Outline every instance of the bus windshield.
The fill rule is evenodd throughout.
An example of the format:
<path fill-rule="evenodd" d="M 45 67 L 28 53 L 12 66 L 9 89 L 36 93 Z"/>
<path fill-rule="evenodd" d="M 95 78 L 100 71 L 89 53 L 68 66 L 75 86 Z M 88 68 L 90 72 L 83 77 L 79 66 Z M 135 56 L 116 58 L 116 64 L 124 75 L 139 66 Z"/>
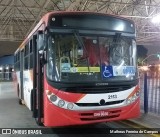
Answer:
<path fill-rule="evenodd" d="M 136 59 L 136 45 L 134 39 L 128 37 L 120 36 L 105 36 L 101 37 L 97 36 L 91 36 L 72 34 L 59 34 L 55 33 L 57 34 L 50 35 L 48 39 L 48 52 L 47 71 L 47 75 L 49 79 L 53 81 L 72 82 L 93 82 L 106 81 L 133 80 L 137 78 Z"/>

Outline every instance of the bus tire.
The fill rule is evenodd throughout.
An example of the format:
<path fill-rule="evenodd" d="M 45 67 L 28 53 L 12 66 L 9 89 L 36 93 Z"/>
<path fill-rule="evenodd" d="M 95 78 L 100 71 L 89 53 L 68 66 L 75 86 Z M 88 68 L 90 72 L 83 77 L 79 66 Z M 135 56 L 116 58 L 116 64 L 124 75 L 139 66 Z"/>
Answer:
<path fill-rule="evenodd" d="M 22 101 L 19 96 L 19 90 L 20 92 L 19 87 L 19 83 L 17 86 L 17 94 L 19 99 L 18 100 L 19 105 L 22 105 Z"/>
<path fill-rule="evenodd" d="M 31 111 L 33 111 L 33 88 L 31 91 L 30 101 L 31 107 Z"/>
<path fill-rule="evenodd" d="M 19 98 L 19 84 L 17 84 L 17 95 Z"/>
<path fill-rule="evenodd" d="M 35 118 L 36 124 L 39 126 L 44 126 L 43 123 L 38 120 L 38 118 Z"/>
<path fill-rule="evenodd" d="M 20 98 L 18 102 L 20 106 L 21 104 L 22 106 L 22 100 Z"/>

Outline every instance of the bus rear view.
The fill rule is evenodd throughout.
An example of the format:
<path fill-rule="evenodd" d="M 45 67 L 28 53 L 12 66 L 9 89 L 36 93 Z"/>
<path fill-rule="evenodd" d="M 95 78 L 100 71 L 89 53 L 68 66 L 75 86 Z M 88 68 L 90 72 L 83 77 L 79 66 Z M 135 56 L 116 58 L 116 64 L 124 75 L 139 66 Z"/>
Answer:
<path fill-rule="evenodd" d="M 138 77 L 136 57 L 135 26 L 133 22 L 127 19 L 109 15 L 97 13 L 83 12 L 57 12 L 48 14 L 44 17 L 45 23 L 44 29 L 41 34 L 37 32 L 37 41 L 32 45 L 36 47 L 34 55 L 35 62 L 33 64 L 33 84 L 31 98 L 31 106 L 35 118 L 38 119 L 38 123 L 42 123 L 46 126 L 58 126 L 75 125 L 96 123 L 133 118 L 139 116 L 140 112 L 140 105 L 139 94 Z M 38 45 L 38 35 L 44 36 L 41 40 L 43 43 L 42 47 Z M 34 74 L 35 72 L 39 74 L 40 72 L 40 77 Z"/>

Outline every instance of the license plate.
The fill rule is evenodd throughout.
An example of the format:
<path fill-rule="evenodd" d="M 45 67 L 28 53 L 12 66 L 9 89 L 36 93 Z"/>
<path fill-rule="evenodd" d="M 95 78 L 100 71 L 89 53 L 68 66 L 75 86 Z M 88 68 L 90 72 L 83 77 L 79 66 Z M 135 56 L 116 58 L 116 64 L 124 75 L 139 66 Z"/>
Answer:
<path fill-rule="evenodd" d="M 108 114 L 110 113 L 103 111 L 99 111 L 101 112 L 96 112 L 94 113 L 94 117 L 102 117 L 110 115 Z"/>

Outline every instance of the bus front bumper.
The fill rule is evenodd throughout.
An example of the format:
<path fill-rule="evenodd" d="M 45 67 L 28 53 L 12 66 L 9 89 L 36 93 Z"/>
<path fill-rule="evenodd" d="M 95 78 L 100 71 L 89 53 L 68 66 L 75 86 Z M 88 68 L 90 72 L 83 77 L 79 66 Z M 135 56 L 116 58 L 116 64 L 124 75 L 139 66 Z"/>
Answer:
<path fill-rule="evenodd" d="M 57 127 L 61 126 L 78 125 L 89 124 L 96 123 L 113 121 L 127 119 L 138 117 L 140 114 L 140 99 L 138 98 L 135 102 L 127 106 L 116 108 L 103 110 L 87 111 L 75 111 L 64 109 L 61 108 L 56 106 L 49 102 L 49 99 L 44 106 L 44 125 L 48 127 Z"/>

